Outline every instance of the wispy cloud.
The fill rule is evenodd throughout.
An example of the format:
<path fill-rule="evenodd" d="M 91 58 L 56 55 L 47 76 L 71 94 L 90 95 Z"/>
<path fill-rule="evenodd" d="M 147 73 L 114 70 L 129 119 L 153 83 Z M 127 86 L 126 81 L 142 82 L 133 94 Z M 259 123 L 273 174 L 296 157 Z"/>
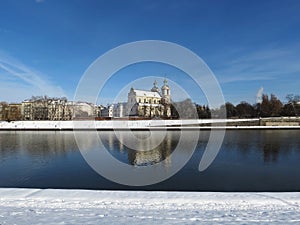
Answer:
<path fill-rule="evenodd" d="M 36 3 L 42 3 L 46 0 L 35 0 Z"/>
<path fill-rule="evenodd" d="M 241 51 L 233 57 L 228 57 L 220 67 L 215 70 L 220 82 L 223 83 L 228 83 L 240 81 L 252 81 L 273 80 L 294 73 L 300 72 L 299 55 L 300 46 L 293 46 L 295 47 L 277 48 L 273 48 L 259 49 L 254 51 L 248 50 L 250 49 Z"/>
<path fill-rule="evenodd" d="M 15 59 L 9 56 L 0 53 L 0 78 L 1 82 L 0 91 L 1 100 L 14 101 L 31 97 L 31 95 L 38 95 L 61 96 L 66 96 L 62 88 L 52 83 L 47 76 L 27 66 Z"/>

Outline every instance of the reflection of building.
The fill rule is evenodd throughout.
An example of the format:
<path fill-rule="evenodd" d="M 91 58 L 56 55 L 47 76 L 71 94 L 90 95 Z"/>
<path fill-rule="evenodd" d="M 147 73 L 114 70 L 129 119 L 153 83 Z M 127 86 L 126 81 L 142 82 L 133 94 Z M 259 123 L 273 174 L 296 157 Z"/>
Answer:
<path fill-rule="evenodd" d="M 153 88 L 150 91 L 131 88 L 129 94 L 128 92 L 127 112 L 130 116 L 151 117 L 171 117 L 170 100 L 170 88 L 167 84 L 166 78 L 160 92 L 157 86 L 157 82 L 155 80 Z"/>
<path fill-rule="evenodd" d="M 166 167 L 170 167 L 171 163 L 172 163 L 171 156 L 172 152 L 175 148 L 177 144 L 177 143 L 172 142 L 172 133 L 168 133 L 162 142 L 155 148 L 151 150 L 145 151 L 140 151 L 136 150 L 128 149 L 128 159 L 130 164 L 136 166 L 140 166 L 153 165 L 158 163 L 164 160 L 163 165 Z"/>
<path fill-rule="evenodd" d="M 131 164 L 137 166 L 143 166 L 152 165 L 158 163 L 163 160 L 162 156 L 162 152 L 158 149 L 153 149 L 155 150 L 143 151 L 139 151 L 129 150 L 128 154 L 128 158 Z"/>
<path fill-rule="evenodd" d="M 172 159 L 172 153 L 177 146 L 179 139 L 178 135 L 171 132 L 162 137 L 162 132 L 152 133 L 150 138 L 149 136 L 149 132 L 145 131 L 138 131 L 133 133 L 126 131 L 115 131 L 111 132 L 99 132 L 98 134 L 102 142 L 107 150 L 112 151 L 118 151 L 122 152 L 122 156 L 119 159 L 118 154 L 113 154 L 114 158 L 116 156 L 119 160 L 130 165 L 137 166 L 155 165 L 156 164 L 161 163 L 161 166 L 167 168 L 171 167 Z M 127 154 L 127 158 L 128 159 L 124 158 L 124 154 Z"/>

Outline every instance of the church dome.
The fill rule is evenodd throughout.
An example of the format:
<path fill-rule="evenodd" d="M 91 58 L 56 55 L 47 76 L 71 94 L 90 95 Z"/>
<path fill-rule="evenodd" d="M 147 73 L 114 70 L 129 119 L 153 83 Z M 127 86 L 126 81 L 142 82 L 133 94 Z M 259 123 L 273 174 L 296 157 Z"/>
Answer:
<path fill-rule="evenodd" d="M 161 89 L 163 90 L 166 89 L 170 89 L 168 85 L 167 86 L 167 81 L 168 80 L 164 79 L 164 84 Z"/>
<path fill-rule="evenodd" d="M 152 89 L 150 90 L 153 92 L 159 92 L 159 88 L 157 86 L 157 81 L 155 80 L 153 84 L 154 85 Z"/>

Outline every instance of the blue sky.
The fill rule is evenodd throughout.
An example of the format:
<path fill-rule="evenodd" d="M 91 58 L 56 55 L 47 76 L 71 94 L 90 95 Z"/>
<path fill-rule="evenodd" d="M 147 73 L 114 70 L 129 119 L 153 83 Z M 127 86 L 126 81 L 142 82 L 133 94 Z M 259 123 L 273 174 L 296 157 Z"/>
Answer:
<path fill-rule="evenodd" d="M 20 101 L 33 95 L 66 96 L 72 100 L 79 81 L 84 72 L 93 61 L 109 50 L 125 43 L 142 40 L 162 40 L 176 43 L 190 49 L 201 57 L 212 70 L 220 83 L 226 101 L 237 103 L 244 100 L 255 104 L 256 94 L 260 88 L 264 87 L 264 93 L 273 93 L 283 100 L 287 93 L 299 94 L 300 80 L 300 1 L 295 0 L 279 1 L 253 1 L 210 0 L 155 1 L 151 0 L 117 1 L 75 0 L 71 1 L 55 0 L 2 0 L 0 4 L 0 101 L 4 100 L 9 102 Z M 171 79 L 178 76 L 179 71 L 168 66 L 158 66 L 150 63 L 143 65 L 138 65 L 124 70 L 122 76 L 116 76 L 112 81 L 107 89 L 99 99 L 99 103 L 105 104 L 111 101 L 127 83 L 142 76 L 166 76 Z M 193 100 L 200 103 L 205 102 L 199 91 L 183 79 L 181 83 L 184 89 L 188 90 Z"/>

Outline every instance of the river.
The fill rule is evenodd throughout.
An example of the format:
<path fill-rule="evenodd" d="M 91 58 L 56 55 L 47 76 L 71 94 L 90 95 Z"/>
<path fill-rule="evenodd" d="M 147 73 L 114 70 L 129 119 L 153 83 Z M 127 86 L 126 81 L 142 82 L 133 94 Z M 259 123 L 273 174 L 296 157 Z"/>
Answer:
<path fill-rule="evenodd" d="M 194 153 L 189 161 L 180 171 L 170 178 L 157 184 L 139 187 L 122 185 L 108 180 L 94 171 L 84 159 L 81 154 L 72 131 L 0 131 L 0 187 L 54 188 L 90 189 L 103 190 L 154 190 L 187 191 L 300 191 L 300 130 L 228 130 L 226 134 L 220 151 L 213 163 L 203 172 L 198 172 L 198 167 L 209 137 L 210 131 L 201 131 Z M 113 131 L 101 131 L 102 148 L 96 151 L 107 151 L 114 157 L 120 161 L 136 168 L 154 165 L 153 170 L 167 170 L 180 161 L 174 159 L 172 153 L 180 140 L 181 131 L 168 131 L 161 143 L 150 151 L 140 152 L 129 148 L 117 137 Z M 87 148 L 93 151 L 95 145 L 88 130 L 79 134 L 84 138 Z M 134 131 L 137 137 L 147 137 L 147 131 Z M 179 153 L 184 157 L 190 152 L 182 148 Z M 108 164 L 107 166 L 114 173 L 119 173 L 116 169 Z M 159 168 L 154 166 L 160 162 Z M 161 131 L 155 131 L 159 136 Z M 122 137 L 126 137 L 125 130 Z"/>

